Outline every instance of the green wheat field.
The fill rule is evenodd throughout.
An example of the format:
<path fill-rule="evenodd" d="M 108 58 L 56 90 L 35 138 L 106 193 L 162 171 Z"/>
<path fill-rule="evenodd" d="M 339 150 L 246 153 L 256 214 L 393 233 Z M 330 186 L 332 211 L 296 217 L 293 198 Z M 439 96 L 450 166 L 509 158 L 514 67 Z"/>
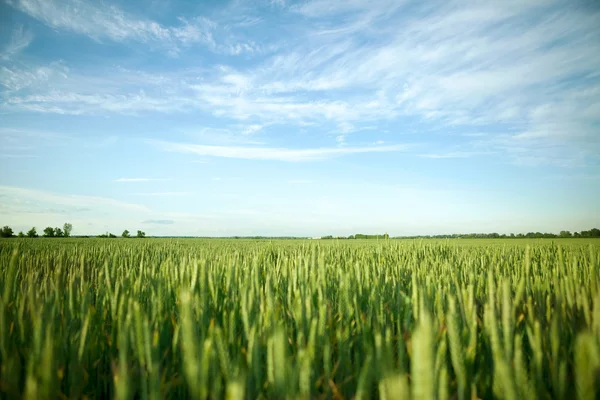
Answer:
<path fill-rule="evenodd" d="M 331 399 L 600 399 L 600 240 L 317 240 L 75 239 L 13 239 L 0 241 L 0 397 L 35 399 Z"/>

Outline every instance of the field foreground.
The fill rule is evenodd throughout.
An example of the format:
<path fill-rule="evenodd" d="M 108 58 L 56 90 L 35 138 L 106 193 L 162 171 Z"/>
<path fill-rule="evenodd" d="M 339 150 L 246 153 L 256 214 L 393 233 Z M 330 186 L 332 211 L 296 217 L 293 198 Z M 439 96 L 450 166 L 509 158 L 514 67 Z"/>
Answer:
<path fill-rule="evenodd" d="M 600 391 L 600 345 L 599 240 L 413 241 L 271 241 L 170 239 L 66 239 L 0 240 L 0 398 L 56 399 L 79 398 L 158 399 L 162 398 L 297 399 L 321 398 L 350 399 L 475 399 L 598 398 Z"/>

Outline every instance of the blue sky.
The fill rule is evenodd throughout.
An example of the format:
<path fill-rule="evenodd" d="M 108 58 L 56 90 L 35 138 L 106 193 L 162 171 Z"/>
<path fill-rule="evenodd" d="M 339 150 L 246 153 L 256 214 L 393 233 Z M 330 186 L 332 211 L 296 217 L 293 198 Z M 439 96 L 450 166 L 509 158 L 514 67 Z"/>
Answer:
<path fill-rule="evenodd" d="M 0 3 L 0 223 L 18 230 L 72 222 L 75 235 L 141 229 L 152 235 L 319 235 L 387 232 L 394 235 L 470 232 L 510 232 L 580 230 L 600 225 L 600 8 L 592 2 L 550 1 L 361 1 L 357 0 L 267 1 L 177 1 L 8 0 Z"/>

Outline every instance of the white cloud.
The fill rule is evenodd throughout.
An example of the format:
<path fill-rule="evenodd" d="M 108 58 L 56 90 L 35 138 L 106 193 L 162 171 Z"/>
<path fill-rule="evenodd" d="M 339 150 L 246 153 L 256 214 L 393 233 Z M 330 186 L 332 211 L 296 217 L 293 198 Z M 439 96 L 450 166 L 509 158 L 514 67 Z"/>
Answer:
<path fill-rule="evenodd" d="M 188 192 L 147 192 L 143 193 L 131 193 L 131 195 L 136 196 L 148 196 L 152 197 L 169 196 L 184 196 L 188 194 Z"/>
<path fill-rule="evenodd" d="M 148 142 L 156 145 L 164 151 L 195 154 L 206 156 L 255 160 L 265 160 L 295 162 L 318 160 L 353 154 L 407 151 L 408 145 L 381 146 L 359 147 L 295 149 L 285 148 L 253 147 L 225 146 L 213 146 L 189 144 L 155 141 Z"/>
<path fill-rule="evenodd" d="M 109 231 L 118 235 L 124 228 L 134 232 L 141 228 L 140 224 L 156 224 L 148 234 L 177 234 L 195 232 L 200 215 L 196 215 L 197 219 L 189 223 L 189 215 L 175 212 L 156 212 L 146 206 L 104 197 L 80 195 L 61 194 L 47 191 L 0 185 L 0 216 L 3 224 L 7 224 L 17 231 L 22 230 L 28 230 L 34 225 L 40 235 L 43 228 L 47 226 L 61 226 L 66 222 L 73 223 L 75 235 L 95 235 Z M 223 216 L 208 214 L 200 218 L 208 223 L 212 219 L 217 219 Z M 209 231 L 217 228 L 210 226 L 205 228 Z M 163 196 L 167 194 L 147 194 Z"/>
<path fill-rule="evenodd" d="M 4 153 L 0 153 L 0 158 L 38 158 L 39 156 L 31 154 L 18 154 Z"/>
<path fill-rule="evenodd" d="M 6 104 L 7 109 L 21 109 L 43 113 L 67 114 L 76 115 L 94 115 L 106 113 L 136 114 L 140 112 L 175 112 L 180 111 L 191 101 L 181 98 L 172 98 L 166 97 L 162 98 L 150 96 L 143 93 L 111 94 L 95 93 L 80 93 L 56 91 L 52 91 L 47 94 L 38 94 L 10 97 Z"/>
<path fill-rule="evenodd" d="M 132 193 L 132 195 L 139 196 L 148 196 L 152 197 L 161 196 L 181 196 L 186 195 L 189 193 L 187 192 L 175 192 L 169 191 L 171 192 L 150 192 L 136 193 Z"/>
<path fill-rule="evenodd" d="M 261 125 L 252 125 L 248 126 L 237 124 L 230 127 L 224 128 L 205 127 L 192 130 L 184 130 L 184 135 L 190 138 L 191 140 L 218 145 L 224 145 L 233 143 L 238 144 L 259 145 L 265 142 L 256 139 L 256 137 L 262 127 Z"/>
<path fill-rule="evenodd" d="M 114 180 L 114 182 L 122 182 L 129 183 L 142 182 L 161 181 L 167 181 L 171 179 L 153 178 L 119 178 Z"/>
<path fill-rule="evenodd" d="M 263 129 L 264 127 L 264 125 L 256 124 L 251 124 L 241 130 L 242 134 L 247 135 L 249 135 L 257 133 Z"/>
<path fill-rule="evenodd" d="M 9 4 L 54 28 L 65 29 L 90 36 L 95 39 L 106 38 L 117 41 L 128 39 L 134 39 L 142 41 L 167 39 L 171 36 L 171 32 L 153 21 L 134 18 L 115 7 L 101 8 L 94 4 L 83 1 L 70 1 L 64 2 L 33 0 L 10 0 Z"/>
<path fill-rule="evenodd" d="M 485 152 L 463 151 L 453 151 L 455 152 L 439 153 L 435 153 L 421 154 L 420 157 L 427 158 L 435 159 L 456 158 L 467 158 L 476 156 L 487 155 L 491 154 L 491 152 Z"/>
<path fill-rule="evenodd" d="M 63 142 L 69 139 L 68 136 L 58 133 L 46 131 L 45 131 L 4 127 L 0 129 L 0 137 L 4 144 L 17 141 L 25 143 L 30 143 L 31 141 L 40 142 L 40 141 L 52 143 Z"/>
<path fill-rule="evenodd" d="M 26 88 L 43 86 L 49 81 L 56 82 L 67 78 L 68 68 L 61 62 L 53 62 L 47 65 L 35 67 L 26 67 L 10 65 L 0 67 L 0 84 L 10 91 L 18 91 Z"/>
<path fill-rule="evenodd" d="M 165 219 L 167 220 L 146 220 L 141 223 L 146 224 L 166 225 L 171 225 L 175 223 L 175 221 L 170 219 Z"/>
<path fill-rule="evenodd" d="M 461 127 L 495 128 L 485 140 L 474 136 L 455 135 L 463 145 L 457 152 L 423 154 L 433 159 L 489 151 L 521 158 L 530 150 L 538 161 L 556 155 L 561 146 L 563 159 L 589 159 L 600 153 L 597 129 L 600 118 L 600 74 L 600 32 L 596 27 L 600 10 L 567 5 L 559 1 L 503 2 L 470 3 L 462 0 L 430 5 L 400 1 L 314 0 L 273 11 L 302 20 L 280 29 L 276 22 L 269 21 L 270 28 L 279 33 L 275 39 L 251 28 L 267 24 L 248 13 L 223 24 L 231 9 L 219 16 L 182 18 L 172 27 L 118 9 L 86 1 L 13 0 L 10 4 L 50 26 L 89 36 L 99 41 L 136 42 L 178 51 L 197 42 L 217 52 L 236 54 L 243 51 L 261 56 L 248 63 L 207 62 L 202 68 L 174 68 L 160 73 L 104 68 L 82 72 L 66 70 L 64 63 L 48 66 L 24 68 L 13 65 L 0 67 L 0 83 L 10 91 L 0 105 L 0 110 L 82 115 L 98 115 L 156 113 L 172 114 L 184 112 L 215 116 L 226 135 L 213 130 L 204 134 L 225 139 L 201 141 L 222 145 L 243 143 L 239 135 L 267 135 L 266 125 L 292 126 L 327 132 L 337 129 L 340 139 L 349 133 L 390 122 L 402 127 L 406 120 L 414 118 L 440 130 Z M 247 155 L 249 151 L 227 146 L 202 147 L 195 152 Z M 271 149 L 266 153 L 249 157 L 290 158 L 279 149 Z M 244 29 L 244 41 L 234 40 L 237 28 Z M 263 48 L 277 48 L 277 53 L 260 52 Z"/>
<path fill-rule="evenodd" d="M 29 46 L 29 45 L 33 40 L 34 37 L 32 32 L 23 28 L 23 26 L 19 26 L 14 29 L 10 40 L 8 44 L 0 54 L 0 59 L 5 61 L 13 58 Z"/>
<path fill-rule="evenodd" d="M 342 14 L 357 12 L 366 12 L 374 10 L 378 10 L 380 13 L 400 6 L 402 2 L 398 0 L 380 0 L 367 2 L 363 0 L 311 0 L 292 7 L 294 11 L 309 17 L 325 18 L 338 16 Z"/>
<path fill-rule="evenodd" d="M 180 51 L 180 47 L 200 43 L 217 52 L 232 54 L 258 51 L 253 43 L 238 42 L 224 43 L 217 43 L 213 36 L 217 23 L 205 17 L 198 17 L 190 19 L 180 17 L 178 26 L 164 26 L 152 20 L 130 14 L 115 6 L 106 6 L 101 3 L 91 2 L 83 0 L 68 0 L 64 1 L 48 0 L 9 0 L 9 4 L 23 12 L 53 28 L 66 30 L 88 36 L 97 41 L 107 39 L 115 42 L 134 41 L 159 46 L 175 56 Z"/>
<path fill-rule="evenodd" d="M 354 125 L 347 122 L 347 121 L 343 121 L 338 124 L 338 128 L 339 132 L 344 133 L 348 133 L 353 131 L 356 129 Z"/>
<path fill-rule="evenodd" d="M 47 191 L 8 186 L 0 186 L 0 196 L 7 200 L 2 202 L 6 205 L 11 204 L 9 212 L 20 213 L 42 213 L 50 211 L 55 213 L 66 214 L 74 214 L 84 212 L 104 212 L 107 210 L 111 212 L 144 213 L 151 211 L 145 206 L 121 201 L 109 198 L 93 196 L 73 195 L 60 194 Z"/>

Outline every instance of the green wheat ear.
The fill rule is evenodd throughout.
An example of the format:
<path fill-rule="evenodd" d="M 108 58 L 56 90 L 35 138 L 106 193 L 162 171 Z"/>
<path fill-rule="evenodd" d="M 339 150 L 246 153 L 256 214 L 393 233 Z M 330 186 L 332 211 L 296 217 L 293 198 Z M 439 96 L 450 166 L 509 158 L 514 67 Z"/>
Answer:
<path fill-rule="evenodd" d="M 410 385 L 409 387 L 408 376 L 405 374 L 399 374 L 383 378 L 379 383 L 379 387 L 380 399 L 383 400 L 409 399 L 411 398 Z"/>
<path fill-rule="evenodd" d="M 467 373 L 465 363 L 464 351 L 462 341 L 460 326 L 458 319 L 454 297 L 450 296 L 448 303 L 449 303 L 449 309 L 447 315 L 447 334 L 450 345 L 450 352 L 453 369 L 456 376 L 458 394 L 459 400 L 466 400 L 468 395 L 467 392 Z"/>
<path fill-rule="evenodd" d="M 433 326 L 430 315 L 426 311 L 422 310 L 417 327 L 413 333 L 412 338 L 411 375 L 412 379 L 412 395 L 415 400 L 431 400 L 435 399 L 435 390 L 436 384 L 435 380 L 434 357 L 434 337 Z"/>
<path fill-rule="evenodd" d="M 74 240 L 67 242 L 44 240 L 0 241 L 0 398 L 52 399 L 57 398 L 176 399 L 310 399 L 314 398 L 377 399 L 502 399 L 597 398 L 600 391 L 600 294 L 598 290 L 598 242 L 591 240 L 556 242 L 545 241 L 319 241 L 147 240 Z"/>
<path fill-rule="evenodd" d="M 598 343 L 598 337 L 594 335 L 590 332 L 586 332 L 578 335 L 575 341 L 575 366 L 576 388 L 576 392 L 578 400 L 591 400 L 595 399 L 597 394 L 600 389 L 598 379 L 600 372 L 600 355 Z"/>

